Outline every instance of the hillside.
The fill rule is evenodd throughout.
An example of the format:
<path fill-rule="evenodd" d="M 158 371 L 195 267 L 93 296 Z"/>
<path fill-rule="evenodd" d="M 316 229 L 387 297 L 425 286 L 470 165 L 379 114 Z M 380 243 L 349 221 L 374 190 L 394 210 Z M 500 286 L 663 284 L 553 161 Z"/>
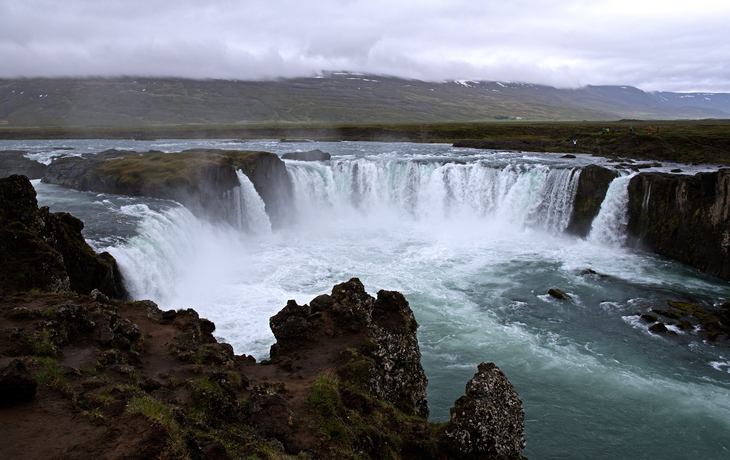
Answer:
<path fill-rule="evenodd" d="M 648 93 L 632 87 L 590 86 L 578 89 L 559 89 L 547 86 L 517 83 L 456 81 L 434 83 L 396 78 L 337 72 L 318 77 L 270 81 L 246 81 L 128 78 L 100 79 L 30 79 L 0 80 L 0 127 L 42 126 L 79 127 L 105 126 L 110 127 L 192 124 L 325 123 L 407 123 L 492 121 L 505 119 L 573 120 L 730 118 L 730 94 L 682 95 L 678 93 Z"/>

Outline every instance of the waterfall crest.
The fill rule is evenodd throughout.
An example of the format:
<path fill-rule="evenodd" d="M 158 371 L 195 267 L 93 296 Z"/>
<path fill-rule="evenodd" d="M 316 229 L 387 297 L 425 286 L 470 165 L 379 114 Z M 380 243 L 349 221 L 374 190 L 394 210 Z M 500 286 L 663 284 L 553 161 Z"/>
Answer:
<path fill-rule="evenodd" d="M 498 219 L 523 227 L 535 228 L 555 233 L 562 232 L 568 224 L 580 170 L 576 168 L 551 168 L 541 165 L 511 165 L 498 169 L 479 161 L 472 163 L 381 160 L 366 158 L 327 163 L 292 163 L 288 165 L 294 185 L 295 203 L 300 214 L 316 213 L 334 216 L 355 212 L 365 217 L 375 217 L 380 213 L 387 212 L 402 219 L 425 222 L 453 221 L 462 218 L 473 220 Z"/>

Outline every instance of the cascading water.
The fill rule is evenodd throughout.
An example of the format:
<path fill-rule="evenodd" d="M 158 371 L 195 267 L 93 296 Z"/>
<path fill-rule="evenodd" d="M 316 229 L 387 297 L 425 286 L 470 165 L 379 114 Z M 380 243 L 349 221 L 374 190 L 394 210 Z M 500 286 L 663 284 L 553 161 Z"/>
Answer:
<path fill-rule="evenodd" d="M 268 216 L 265 211 L 265 205 L 263 201 L 256 191 L 249 178 L 242 171 L 236 170 L 240 185 L 229 192 L 229 199 L 232 205 L 231 213 L 234 217 L 238 228 L 246 230 L 255 234 L 267 234 L 271 232 L 271 223 Z"/>
<path fill-rule="evenodd" d="M 70 204 L 84 202 L 87 237 L 98 250 L 108 249 L 117 259 L 135 298 L 152 298 L 163 309 L 193 308 L 216 323 L 216 336 L 232 344 L 236 352 L 265 358 L 274 340 L 267 321 L 291 299 L 303 304 L 355 275 L 372 295 L 379 289 L 401 290 L 409 302 L 420 325 L 418 332 L 424 367 L 429 380 L 428 398 L 433 420 L 444 420 L 480 361 L 495 361 L 520 393 L 526 413 L 527 458 L 726 458 L 730 450 L 726 432 L 730 429 L 730 355 L 726 349 L 701 341 L 689 330 L 674 337 L 652 335 L 637 315 L 666 306 L 666 300 L 681 300 L 709 307 L 730 298 L 729 284 L 644 252 L 604 244 L 608 241 L 621 242 L 627 175 L 614 180 L 588 240 L 562 234 L 569 218 L 580 166 L 601 160 L 587 156 L 564 161 L 559 155 L 476 151 L 431 144 L 341 142 L 306 145 L 332 153 L 333 160 L 322 163 L 286 161 L 293 181 L 297 218 L 290 228 L 269 232 L 265 220 L 248 215 L 252 208 L 241 195 L 235 208 L 248 213 L 235 224 L 204 222 L 174 203 L 86 194 L 35 182 L 40 205 L 50 204 L 53 211 L 65 211 Z M 119 148 L 172 151 L 195 147 L 287 152 L 292 145 L 270 140 L 235 144 L 219 141 L 167 141 L 152 142 L 94 141 L 93 149 Z M 554 286 L 572 295 L 572 301 L 558 301 L 545 294 Z M 39 141 L 43 155 L 65 154 Z M 120 228 L 137 230 L 110 238 Z M 601 275 L 584 275 L 586 267 Z M 88 141 L 76 141 L 88 152 Z M 263 210 L 259 201 L 252 209 Z"/>
<path fill-rule="evenodd" d="M 628 221 L 628 200 L 629 198 L 628 187 L 630 180 L 635 174 L 632 174 L 619 177 L 613 180 L 609 186 L 599 212 L 592 224 L 591 230 L 588 236 L 588 240 L 595 244 L 603 244 L 613 246 L 620 246 L 624 244 L 626 240 L 626 229 Z"/>
<path fill-rule="evenodd" d="M 394 218 L 435 223 L 463 219 L 471 221 L 487 219 L 504 220 L 519 227 L 531 227 L 557 233 L 565 229 L 569 220 L 580 170 L 567 168 L 554 169 L 543 166 L 524 165 L 499 169 L 478 161 L 463 164 L 415 161 L 381 161 L 369 159 L 336 161 L 332 164 L 293 162 L 288 165 L 293 180 L 300 213 L 318 214 L 320 220 L 323 213 L 341 214 L 357 212 L 366 217 L 384 213 L 390 213 Z"/>

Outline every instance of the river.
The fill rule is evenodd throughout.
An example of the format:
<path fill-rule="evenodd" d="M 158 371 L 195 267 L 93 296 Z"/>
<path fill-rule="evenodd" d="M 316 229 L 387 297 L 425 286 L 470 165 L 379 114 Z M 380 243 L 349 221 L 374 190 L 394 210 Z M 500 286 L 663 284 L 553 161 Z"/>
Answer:
<path fill-rule="evenodd" d="M 285 143 L 280 141 L 192 140 L 128 141 L 70 140 L 62 141 L 1 141 L 0 149 L 30 150 L 29 157 L 48 163 L 53 155 L 75 155 L 107 149 L 178 151 L 196 147 L 270 151 L 277 153 L 318 148 L 333 155 L 331 161 L 316 163 L 285 161 L 294 185 L 295 210 L 286 227 L 272 231 L 261 200 L 246 177 L 240 174 L 241 187 L 229 196 L 238 218 L 225 223 L 203 221 L 172 201 L 79 192 L 33 181 L 40 205 L 75 215 L 87 223 L 83 234 L 96 250 L 108 250 L 117 259 L 128 289 L 136 299 L 153 299 L 163 309 L 193 308 L 216 323 L 218 340 L 230 342 L 236 351 L 265 359 L 274 340 L 267 321 L 291 299 L 303 304 L 352 277 L 358 277 L 372 296 L 381 289 L 402 291 L 416 314 L 432 421 L 444 421 L 480 362 L 494 362 L 504 371 L 524 401 L 527 447 L 524 454 L 531 459 L 730 458 L 730 349 L 703 342 L 694 332 L 678 332 L 677 337 L 652 335 L 637 315 L 665 306 L 668 300 L 688 301 L 710 308 L 730 298 L 730 284 L 655 255 L 624 247 L 628 170 L 613 182 L 589 236 L 584 239 L 565 234 L 580 167 L 592 163 L 605 164 L 606 160 L 583 155 L 567 160 L 556 154 L 471 150 L 436 144 L 340 142 Z M 572 296 L 569 302 L 548 297 L 549 288 L 559 288 Z M 659 171 L 677 167 L 666 163 Z"/>

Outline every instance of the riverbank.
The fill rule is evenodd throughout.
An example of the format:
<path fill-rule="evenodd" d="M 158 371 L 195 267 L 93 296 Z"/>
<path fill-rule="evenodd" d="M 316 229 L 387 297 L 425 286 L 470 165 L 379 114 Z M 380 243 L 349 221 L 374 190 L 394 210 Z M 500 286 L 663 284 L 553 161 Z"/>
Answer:
<path fill-rule="evenodd" d="M 484 123 L 465 123 L 364 125 L 298 124 L 274 125 L 178 125 L 129 128 L 42 128 L 38 127 L 16 128 L 0 127 L 0 140 L 27 139 L 135 139 L 143 140 L 168 139 L 281 139 L 331 141 L 368 141 L 456 143 L 461 146 L 468 147 L 542 152 L 587 153 L 603 156 L 614 156 L 639 160 L 672 161 L 683 163 L 701 163 L 730 164 L 730 120 L 622 120 L 611 122 L 539 122 L 522 120 Z"/>

